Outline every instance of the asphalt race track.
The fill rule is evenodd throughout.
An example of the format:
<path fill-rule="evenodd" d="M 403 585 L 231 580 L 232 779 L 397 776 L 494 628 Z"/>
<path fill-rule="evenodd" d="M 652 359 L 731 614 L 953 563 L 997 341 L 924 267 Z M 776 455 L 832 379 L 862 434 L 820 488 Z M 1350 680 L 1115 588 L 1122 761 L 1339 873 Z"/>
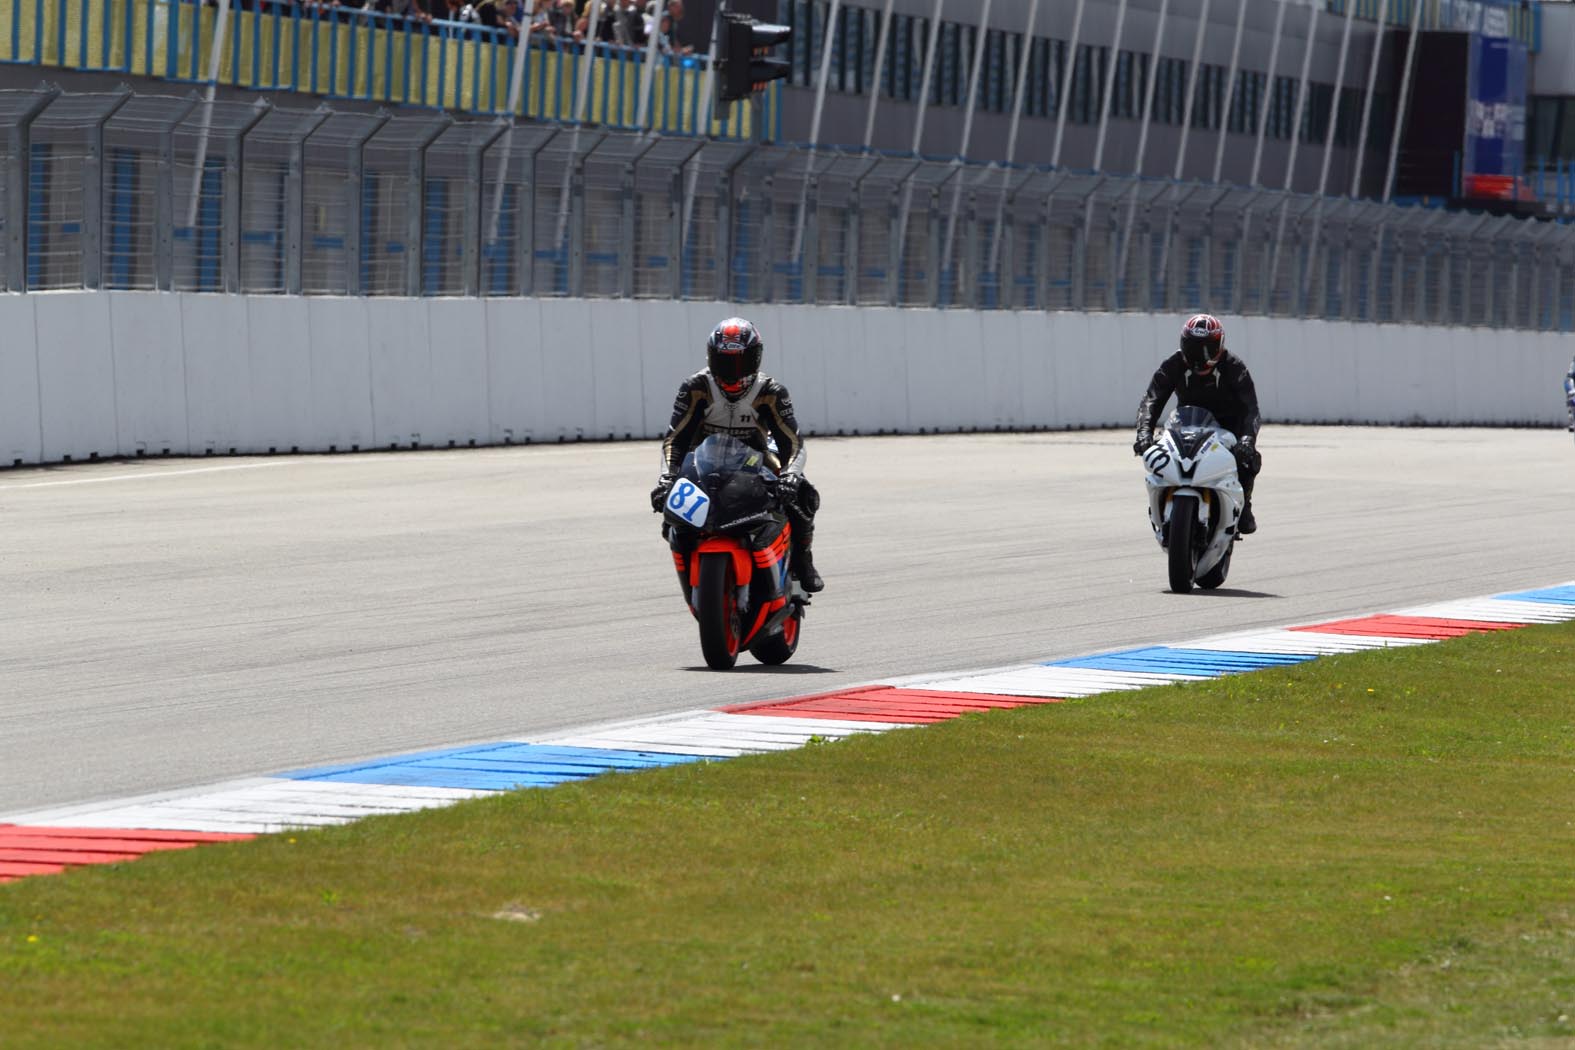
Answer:
<path fill-rule="evenodd" d="M 1124 432 L 810 440 L 810 474 L 824 494 L 816 557 L 829 589 L 814 602 L 796 660 L 770 670 L 745 657 L 731 674 L 706 671 L 647 497 L 658 463 L 654 442 L 441 452 L 90 464 L 0 472 L 0 814 L 434 746 L 492 740 L 628 717 L 815 692 L 883 678 L 1020 663 L 1255 626 L 1277 626 L 1553 583 L 1571 578 L 1572 443 L 1565 431 L 1270 427 L 1260 441 L 1266 464 L 1256 503 L 1261 531 L 1238 548 L 1229 583 L 1217 593 L 1168 594 L 1163 555 L 1147 526 L 1141 470 Z"/>

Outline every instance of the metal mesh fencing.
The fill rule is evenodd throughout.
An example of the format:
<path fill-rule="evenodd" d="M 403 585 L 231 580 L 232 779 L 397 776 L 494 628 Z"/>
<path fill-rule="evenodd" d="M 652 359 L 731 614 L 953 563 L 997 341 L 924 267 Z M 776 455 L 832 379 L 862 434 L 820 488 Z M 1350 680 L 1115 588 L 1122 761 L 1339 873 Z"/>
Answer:
<path fill-rule="evenodd" d="M 1567 331 L 1575 327 L 1575 228 L 1556 218 L 1533 220 L 1224 186 L 713 140 L 412 113 L 287 110 L 256 104 L 111 93 L 69 95 L 52 88 L 0 94 L 0 269 L 6 290 L 102 288 L 325 295 L 620 297 L 1036 310 L 1212 312 Z"/>

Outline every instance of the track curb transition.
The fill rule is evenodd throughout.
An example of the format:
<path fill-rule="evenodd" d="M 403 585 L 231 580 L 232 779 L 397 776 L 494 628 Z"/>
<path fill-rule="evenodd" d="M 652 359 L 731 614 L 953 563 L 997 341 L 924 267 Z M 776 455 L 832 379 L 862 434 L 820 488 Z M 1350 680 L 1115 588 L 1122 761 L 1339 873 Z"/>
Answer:
<path fill-rule="evenodd" d="M 1542 588 L 1416 607 L 1351 619 L 1247 631 L 981 671 L 896 679 L 819 694 L 600 725 L 544 736 L 406 753 L 355 763 L 313 767 L 201 787 L 0 816 L 0 883 L 216 842 L 238 841 L 269 833 L 348 823 L 367 816 L 415 811 L 518 788 L 551 786 L 607 774 L 797 748 L 815 740 L 924 725 L 979 711 L 1017 707 L 1292 665 L 1330 654 L 1426 644 L 1466 634 L 1575 620 L 1575 581 Z"/>

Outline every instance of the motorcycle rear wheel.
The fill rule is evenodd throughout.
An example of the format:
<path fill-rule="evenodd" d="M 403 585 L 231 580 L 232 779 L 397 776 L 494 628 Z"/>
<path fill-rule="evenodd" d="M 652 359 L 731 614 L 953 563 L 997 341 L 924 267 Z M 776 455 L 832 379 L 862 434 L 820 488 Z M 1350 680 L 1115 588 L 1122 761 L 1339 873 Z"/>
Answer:
<path fill-rule="evenodd" d="M 732 557 L 724 552 L 701 555 L 697 616 L 702 652 L 709 667 L 720 671 L 733 668 L 738 657 L 741 628 L 737 602 L 737 587 Z"/>
<path fill-rule="evenodd" d="M 1193 530 L 1197 522 L 1198 504 L 1195 496 L 1179 495 L 1173 498 L 1168 529 L 1168 571 L 1170 587 L 1174 593 L 1185 594 L 1191 592 L 1196 566 L 1196 556 L 1193 543 Z"/>
<path fill-rule="evenodd" d="M 801 607 L 796 609 L 783 623 L 779 631 L 753 645 L 750 649 L 751 654 L 761 663 L 767 665 L 779 665 L 784 663 L 794 655 L 799 639 L 802 623 L 803 611 Z"/>

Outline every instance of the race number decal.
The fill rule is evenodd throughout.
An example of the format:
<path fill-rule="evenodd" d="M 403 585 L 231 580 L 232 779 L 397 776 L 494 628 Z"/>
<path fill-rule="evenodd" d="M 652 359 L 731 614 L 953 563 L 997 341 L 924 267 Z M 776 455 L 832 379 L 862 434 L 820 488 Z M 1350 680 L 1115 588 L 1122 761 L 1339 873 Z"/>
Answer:
<path fill-rule="evenodd" d="M 667 501 L 667 506 L 670 511 L 697 529 L 705 524 L 709 509 L 710 500 L 692 481 L 680 480 L 674 485 Z"/>
<path fill-rule="evenodd" d="M 1171 456 L 1160 447 L 1156 445 L 1144 457 L 1145 464 L 1151 473 L 1159 475 L 1171 461 Z"/>

